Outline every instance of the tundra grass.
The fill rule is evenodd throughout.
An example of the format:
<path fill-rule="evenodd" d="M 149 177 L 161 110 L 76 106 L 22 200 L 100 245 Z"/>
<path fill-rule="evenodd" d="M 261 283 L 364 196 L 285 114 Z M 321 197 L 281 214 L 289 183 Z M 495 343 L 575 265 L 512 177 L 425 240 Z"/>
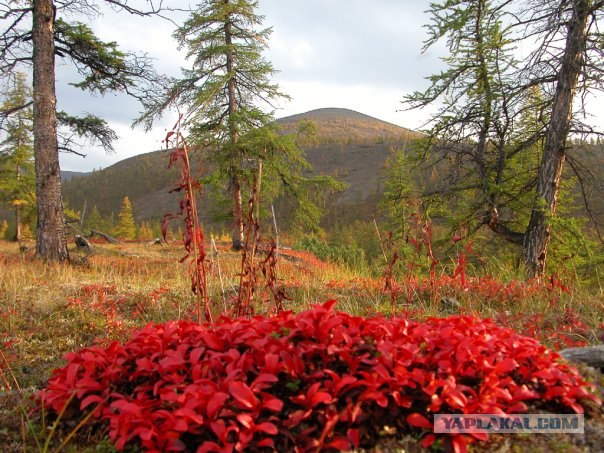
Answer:
<path fill-rule="evenodd" d="M 62 427 L 54 432 L 29 398 L 37 389 L 42 388 L 54 369 L 63 365 L 65 354 L 93 344 L 124 340 L 132 329 L 154 322 L 194 317 L 195 311 L 186 264 L 178 263 L 183 253 L 179 244 L 165 245 L 124 244 L 120 245 L 94 244 L 92 253 L 86 254 L 71 249 L 72 265 L 48 264 L 34 259 L 30 252 L 22 253 L 16 244 L 0 241 L 0 404 L 0 443 L 5 451 L 43 451 L 45 441 L 52 431 L 51 447 L 57 448 L 75 427 Z M 581 344 L 594 344 L 601 341 L 604 309 L 604 298 L 601 290 L 563 289 L 553 284 L 525 284 L 513 281 L 505 283 L 490 277 L 468 277 L 464 284 L 444 271 L 431 276 L 398 276 L 395 289 L 386 292 L 382 279 L 370 276 L 366 269 L 354 269 L 321 261 L 309 253 L 283 250 L 278 263 L 278 284 L 284 287 L 290 300 L 285 301 L 285 309 L 299 311 L 329 299 L 338 299 L 338 309 L 360 315 L 400 313 L 417 318 L 463 314 L 492 318 L 525 334 L 534 336 L 555 349 Z M 229 307 L 236 293 L 242 257 L 223 245 L 208 255 L 209 267 L 208 289 L 217 314 Z M 85 426 L 70 443 L 67 451 L 113 451 L 102 433 L 87 432 Z M 256 314 L 269 313 L 271 306 L 270 296 L 264 293 L 260 276 L 254 307 Z M 513 446 L 506 440 L 500 442 L 502 451 L 514 451 Z M 412 442 L 408 440 L 407 451 L 413 451 Z"/>

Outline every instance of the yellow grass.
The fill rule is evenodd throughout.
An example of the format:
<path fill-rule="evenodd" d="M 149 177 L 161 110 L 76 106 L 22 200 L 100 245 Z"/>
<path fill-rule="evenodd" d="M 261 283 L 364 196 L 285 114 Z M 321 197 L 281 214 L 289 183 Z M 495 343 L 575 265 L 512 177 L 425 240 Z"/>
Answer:
<path fill-rule="evenodd" d="M 194 298 L 191 292 L 187 263 L 179 263 L 184 254 L 179 243 L 161 246 L 130 243 L 121 245 L 95 244 L 90 255 L 73 250 L 69 251 L 76 265 L 47 264 L 34 259 L 33 252 L 20 253 L 17 244 L 0 241 L 0 349 L 7 361 L 0 357 L 0 395 L 8 395 L 0 404 L 0 445 L 9 441 L 19 451 L 26 445 L 33 446 L 36 431 L 44 437 L 44 425 L 28 426 L 17 406 L 31 410 L 31 403 L 25 396 L 42 387 L 54 369 L 63 365 L 63 354 L 100 342 L 125 340 L 132 328 L 141 327 L 148 323 L 191 317 L 195 315 Z M 498 293 L 490 301 L 482 294 L 454 287 L 441 286 L 435 292 L 416 285 L 411 288 L 412 301 L 408 304 L 404 292 L 397 295 L 397 311 L 416 317 L 439 316 L 452 314 L 442 306 L 441 297 L 454 297 L 461 305 L 453 312 L 491 318 L 506 313 L 510 316 L 510 326 L 522 331 L 526 315 L 537 312 L 543 314 L 542 327 L 552 334 L 563 332 L 565 312 L 570 306 L 586 326 L 580 333 L 570 332 L 570 338 L 592 342 L 597 341 L 598 327 L 604 320 L 604 299 L 601 294 L 545 292 L 527 288 L 508 301 Z M 391 314 L 390 294 L 383 290 L 383 281 L 368 274 L 367 270 L 356 270 L 320 261 L 310 254 L 291 250 L 281 250 L 278 268 L 279 285 L 283 285 L 292 299 L 284 303 L 286 309 L 298 311 L 330 299 L 338 300 L 337 309 L 360 315 Z M 237 290 L 242 255 L 232 252 L 224 242 L 215 253 L 206 245 L 208 256 L 208 290 L 217 314 L 230 307 Z M 264 289 L 264 280 L 259 276 L 254 307 L 257 314 L 268 313 L 273 306 L 270 296 Z M 410 282 L 398 281 L 401 291 L 405 291 Z M 57 439 L 65 439 L 70 432 L 57 434 Z M 19 440 L 18 430 L 26 432 L 24 440 Z M 101 435 L 95 443 L 107 444 Z M 264 258 L 259 253 L 257 263 Z M 447 279 L 446 273 L 437 277 Z"/>

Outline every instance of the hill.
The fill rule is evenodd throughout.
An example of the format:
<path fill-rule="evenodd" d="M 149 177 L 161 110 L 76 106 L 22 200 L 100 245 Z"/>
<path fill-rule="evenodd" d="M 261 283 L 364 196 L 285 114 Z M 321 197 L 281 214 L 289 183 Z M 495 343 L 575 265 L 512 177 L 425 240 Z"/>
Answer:
<path fill-rule="evenodd" d="M 316 144 L 305 149 L 307 158 L 314 168 L 308 173 L 334 176 L 349 185 L 346 190 L 328 199 L 325 206 L 328 212 L 323 225 L 328 228 L 336 224 L 345 224 L 355 220 L 370 221 L 379 212 L 377 207 L 384 190 L 383 170 L 386 160 L 392 150 L 410 145 L 421 134 L 349 109 L 324 108 L 276 120 L 285 132 L 294 132 L 301 120 L 312 120 L 316 123 L 318 135 Z M 168 193 L 180 176 L 175 169 L 167 170 L 167 153 L 162 150 L 136 156 L 119 162 L 105 169 L 85 174 L 67 174 L 63 184 L 64 196 L 69 206 L 77 210 L 83 208 L 85 201 L 89 208 L 95 204 L 104 215 L 118 214 L 124 196 L 128 196 L 132 202 L 137 222 L 159 220 L 166 212 L 173 212 L 178 205 L 178 195 Z M 584 177 L 589 186 L 586 191 L 593 213 L 600 223 L 604 223 L 604 203 L 601 198 L 601 183 L 604 179 L 604 170 L 601 145 L 586 145 L 575 148 L 574 155 L 583 163 Z M 582 210 L 581 196 L 577 192 L 577 207 Z M 210 215 L 202 215 L 203 222 L 210 222 Z"/>
<path fill-rule="evenodd" d="M 168 155 L 165 151 L 155 151 L 126 159 L 104 169 L 91 172 L 84 176 L 64 180 L 62 185 L 64 197 L 67 204 L 74 209 L 82 209 L 85 202 L 88 207 L 96 206 L 103 215 L 118 214 L 124 197 L 128 196 L 133 205 L 135 216 L 138 222 L 146 220 L 159 220 L 165 213 L 173 211 L 178 199 L 177 195 L 167 193 L 178 179 L 178 172 L 176 168 L 167 169 Z"/>
<path fill-rule="evenodd" d="M 62 181 L 68 181 L 75 177 L 80 177 L 88 175 L 88 172 L 84 172 L 70 171 L 62 170 L 61 173 L 61 177 Z"/>
<path fill-rule="evenodd" d="M 277 120 L 286 133 L 295 132 L 297 124 L 303 120 L 312 120 L 317 124 L 319 143 L 324 144 L 368 144 L 396 142 L 418 137 L 418 133 L 349 109 L 333 108 L 322 108 L 303 113 L 290 116 Z"/>
<path fill-rule="evenodd" d="M 307 158 L 314 168 L 310 173 L 334 176 L 349 185 L 348 189 L 328 200 L 327 207 L 330 213 L 326 221 L 327 225 L 356 218 L 370 220 L 374 213 L 376 203 L 383 190 L 381 175 L 385 159 L 393 148 L 401 146 L 419 136 L 418 133 L 351 110 L 331 108 L 325 108 L 283 118 L 277 121 L 285 132 L 293 132 L 301 120 L 311 119 L 317 124 L 318 144 L 306 149 Z M 85 202 L 89 207 L 96 205 L 103 215 L 118 214 L 124 196 L 128 196 L 131 200 L 137 221 L 158 220 L 167 212 L 173 212 L 178 203 L 178 195 L 167 193 L 179 177 L 175 169 L 167 170 L 167 152 L 157 151 L 126 159 L 102 170 L 98 170 L 81 177 L 65 179 L 63 185 L 64 197 L 70 207 L 81 210 Z"/>

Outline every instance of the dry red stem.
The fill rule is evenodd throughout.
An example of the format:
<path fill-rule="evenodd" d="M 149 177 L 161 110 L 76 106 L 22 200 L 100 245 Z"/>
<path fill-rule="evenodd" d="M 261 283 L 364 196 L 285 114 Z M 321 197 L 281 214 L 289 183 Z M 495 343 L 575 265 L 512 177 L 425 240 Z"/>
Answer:
<path fill-rule="evenodd" d="M 189 156 L 189 150 L 185 140 L 180 130 L 180 118 L 172 130 L 167 134 L 164 141 L 166 148 L 171 150 L 168 168 L 175 164 L 180 168 L 181 181 L 169 192 L 179 192 L 183 194 L 180 204 L 180 209 L 178 213 L 165 214 L 163 219 L 162 234 L 166 241 L 167 223 L 173 219 L 182 219 L 185 225 L 185 229 L 183 237 L 183 243 L 187 254 L 179 261 L 183 262 L 189 258 L 189 268 L 191 279 L 191 290 L 195 294 L 197 303 L 197 317 L 200 322 L 202 318 L 202 309 L 204 318 L 208 321 L 212 321 L 211 309 L 207 289 L 206 266 L 206 254 L 203 242 L 203 233 L 199 221 L 196 201 L 198 194 L 201 198 L 202 190 L 201 184 L 192 177 Z"/>

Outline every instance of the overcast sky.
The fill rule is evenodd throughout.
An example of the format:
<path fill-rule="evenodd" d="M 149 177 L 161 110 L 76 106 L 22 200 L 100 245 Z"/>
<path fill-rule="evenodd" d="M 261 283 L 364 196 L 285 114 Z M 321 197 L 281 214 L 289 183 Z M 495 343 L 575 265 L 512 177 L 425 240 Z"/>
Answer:
<path fill-rule="evenodd" d="M 428 19 L 424 12 L 429 3 L 424 0 L 260 0 L 258 13 L 264 16 L 264 25 L 273 29 L 266 57 L 280 73 L 275 78 L 282 91 L 291 96 L 291 101 L 282 103 L 274 115 L 280 117 L 325 107 L 349 108 L 409 128 L 418 128 L 427 117 L 427 113 L 401 112 L 400 102 L 405 94 L 426 87 L 425 77 L 439 68 L 439 57 L 433 53 L 420 54 L 426 31 L 421 27 Z M 116 131 L 120 138 L 115 145 L 116 153 L 108 156 L 102 150 L 86 147 L 87 158 L 61 154 L 61 165 L 63 170 L 88 171 L 106 167 L 122 159 L 161 148 L 164 130 L 174 122 L 176 115 L 169 115 L 150 133 L 129 127 L 140 109 L 136 102 L 124 96 L 91 97 L 67 84 L 79 79 L 69 66 L 57 67 L 57 85 L 58 107 L 74 114 L 89 112 L 103 116 Z M 160 72 L 175 75 L 187 64 L 172 38 L 174 24 L 158 19 L 144 19 L 108 11 L 103 16 L 95 18 L 91 26 L 102 40 L 118 42 L 124 50 L 143 51 L 156 59 L 156 66 Z M 188 6 L 188 0 L 170 0 L 169 4 Z M 177 21 L 184 17 L 172 16 Z"/>

